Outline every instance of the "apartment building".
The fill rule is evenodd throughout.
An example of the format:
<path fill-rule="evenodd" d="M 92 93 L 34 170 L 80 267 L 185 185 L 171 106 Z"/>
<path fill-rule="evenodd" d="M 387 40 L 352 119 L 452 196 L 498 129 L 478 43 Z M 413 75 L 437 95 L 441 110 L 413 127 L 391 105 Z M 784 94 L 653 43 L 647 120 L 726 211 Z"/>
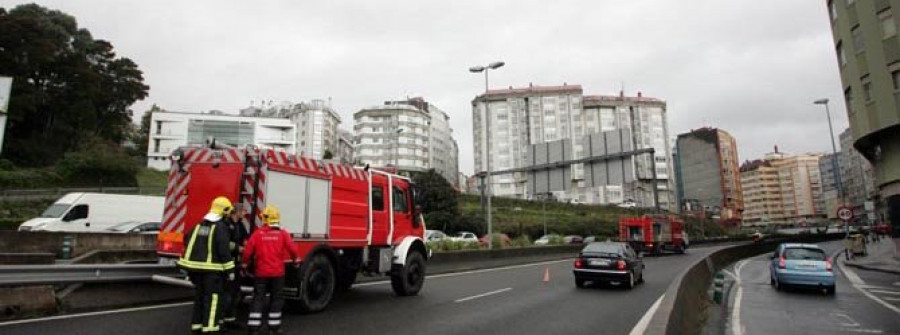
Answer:
<path fill-rule="evenodd" d="M 622 203 L 628 200 L 635 201 L 639 206 L 654 207 L 654 186 L 659 193 L 660 207 L 669 208 L 674 204 L 673 179 L 666 115 L 666 103 L 659 99 L 641 96 L 627 97 L 621 92 L 619 96 L 584 95 L 581 85 L 564 84 L 560 86 L 535 86 L 490 90 L 472 100 L 475 152 L 475 172 L 485 172 L 489 159 L 492 172 L 526 167 L 528 163 L 527 153 L 530 146 L 565 139 L 571 140 L 575 158 L 585 158 L 586 152 L 584 137 L 589 134 L 615 130 L 629 130 L 632 136 L 631 140 L 635 149 L 654 148 L 656 157 L 640 156 L 629 159 L 627 163 L 633 165 L 634 181 L 615 185 L 590 186 L 584 182 L 584 164 L 571 165 L 571 179 L 565 190 L 554 195 L 557 199 L 590 203 Z M 528 194 L 526 173 L 510 173 L 491 176 L 490 180 L 493 195 L 528 199 L 534 199 L 536 195 Z M 656 168 L 656 180 L 651 179 Z M 485 116 L 490 110 L 490 120 Z M 490 140 L 490 150 L 486 147 Z"/>
<path fill-rule="evenodd" d="M 677 152 L 676 171 L 679 204 L 683 209 L 685 203 L 699 203 L 704 211 L 711 213 L 724 220 L 740 220 L 744 205 L 736 141 L 729 133 L 721 129 L 709 128 L 701 128 L 687 133 L 678 135 L 676 142 Z"/>
<path fill-rule="evenodd" d="M 296 152 L 295 140 L 296 132 L 296 126 L 290 120 L 282 118 L 260 117 L 250 117 L 226 114 L 218 111 L 214 111 L 206 113 L 194 113 L 163 111 L 153 111 L 151 117 L 151 121 L 147 156 L 148 160 L 148 167 L 159 170 L 168 170 L 170 166 L 169 156 L 177 147 L 192 145 L 200 146 L 205 144 L 208 139 L 214 138 L 217 142 L 234 146 L 241 146 L 250 144 L 265 148 L 277 149 L 292 153 Z"/>
<path fill-rule="evenodd" d="M 386 102 L 382 105 L 362 109 L 354 114 L 354 136 L 355 140 L 354 159 L 376 166 L 393 166 L 402 171 L 422 171 L 433 169 L 442 176 L 452 185 L 458 186 L 458 150 L 456 142 L 452 137 L 452 130 L 449 125 L 449 117 L 445 112 L 421 98 L 413 98 L 407 100 Z"/>
<path fill-rule="evenodd" d="M 822 222 L 826 217 L 819 163 L 822 154 L 808 154 L 790 155 L 775 151 L 766 155 L 765 159 L 746 163 L 740 168 L 745 209 L 743 217 L 743 225 L 766 225 L 770 224 L 789 225 Z"/>

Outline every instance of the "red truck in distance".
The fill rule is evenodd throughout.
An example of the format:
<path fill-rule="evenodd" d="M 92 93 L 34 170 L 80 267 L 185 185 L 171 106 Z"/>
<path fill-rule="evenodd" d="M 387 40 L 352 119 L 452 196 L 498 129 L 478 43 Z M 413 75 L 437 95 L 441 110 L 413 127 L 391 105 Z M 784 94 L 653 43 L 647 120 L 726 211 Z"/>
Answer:
<path fill-rule="evenodd" d="M 646 215 L 639 217 L 624 217 L 619 220 L 619 240 L 630 244 L 635 251 L 647 254 L 659 254 L 665 250 L 673 251 L 677 253 L 683 253 L 688 246 L 687 240 L 683 230 L 684 226 L 683 221 L 671 215 Z"/>

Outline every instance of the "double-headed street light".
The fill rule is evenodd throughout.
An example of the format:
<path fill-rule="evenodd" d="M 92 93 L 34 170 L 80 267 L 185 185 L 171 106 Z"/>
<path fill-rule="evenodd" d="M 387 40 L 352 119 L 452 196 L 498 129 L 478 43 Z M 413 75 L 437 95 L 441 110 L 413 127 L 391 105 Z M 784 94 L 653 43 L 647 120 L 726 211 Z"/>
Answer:
<path fill-rule="evenodd" d="M 484 158 L 486 170 L 486 215 L 488 248 L 492 250 L 492 224 L 491 201 L 492 192 L 491 189 L 491 152 L 489 130 L 490 132 L 490 121 L 489 104 L 487 100 L 487 95 L 489 91 L 488 74 L 490 70 L 495 70 L 505 65 L 503 61 L 496 61 L 484 66 L 474 66 L 469 68 L 469 72 L 476 73 L 484 72 L 485 78 L 485 92 L 484 96 L 485 116 L 486 121 L 484 126 L 486 153 Z"/>

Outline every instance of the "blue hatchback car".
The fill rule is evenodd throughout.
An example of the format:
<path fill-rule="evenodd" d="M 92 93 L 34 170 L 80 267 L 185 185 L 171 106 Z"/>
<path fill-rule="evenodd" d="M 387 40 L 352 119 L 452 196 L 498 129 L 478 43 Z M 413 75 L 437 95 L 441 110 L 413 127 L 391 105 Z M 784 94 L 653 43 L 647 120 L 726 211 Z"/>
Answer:
<path fill-rule="evenodd" d="M 770 283 L 779 290 L 787 286 L 800 286 L 823 289 L 829 294 L 835 294 L 835 279 L 832 261 L 819 246 L 811 244 L 784 243 L 779 246 L 771 257 L 770 270 Z"/>

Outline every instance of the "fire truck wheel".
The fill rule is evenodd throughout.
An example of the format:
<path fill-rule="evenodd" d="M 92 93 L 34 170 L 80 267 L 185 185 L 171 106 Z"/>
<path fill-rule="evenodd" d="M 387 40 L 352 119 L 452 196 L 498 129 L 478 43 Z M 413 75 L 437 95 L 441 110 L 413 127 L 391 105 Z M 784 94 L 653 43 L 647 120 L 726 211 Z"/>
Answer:
<path fill-rule="evenodd" d="M 329 258 L 324 254 L 318 252 L 301 270 L 301 295 L 299 300 L 297 300 L 297 304 L 301 311 L 311 313 L 318 312 L 324 310 L 330 302 L 333 296 L 335 290 L 336 280 L 335 271 Z"/>
<path fill-rule="evenodd" d="M 394 292 L 399 296 L 413 296 L 418 294 L 424 283 L 425 277 L 425 263 L 423 255 L 417 251 L 410 251 L 405 266 L 399 266 L 395 265 L 391 275 L 391 282 Z"/>

